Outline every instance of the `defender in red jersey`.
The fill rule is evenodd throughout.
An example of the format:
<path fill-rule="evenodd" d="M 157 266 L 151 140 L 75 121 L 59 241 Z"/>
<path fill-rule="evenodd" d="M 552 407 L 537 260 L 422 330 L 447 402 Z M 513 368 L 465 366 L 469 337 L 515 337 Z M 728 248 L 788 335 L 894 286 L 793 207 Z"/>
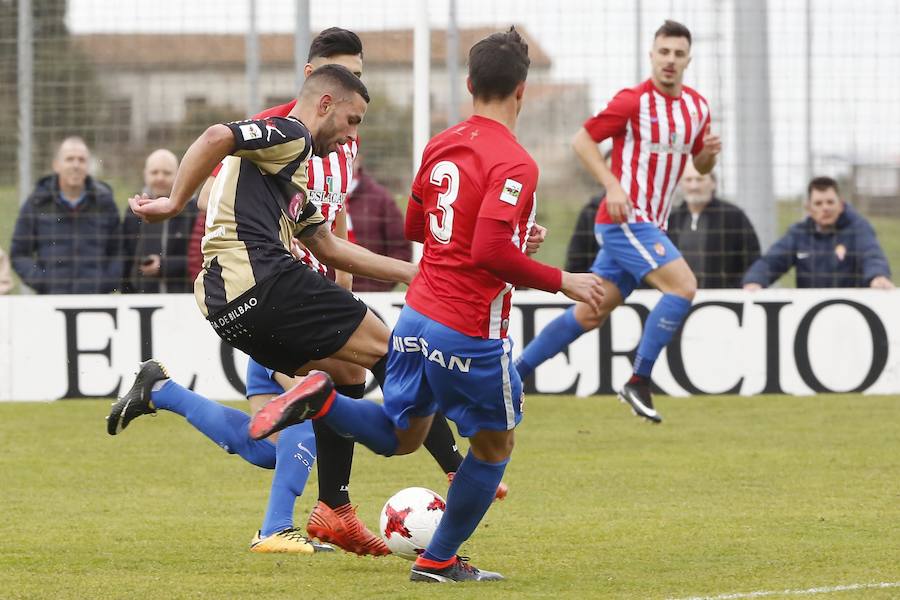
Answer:
<path fill-rule="evenodd" d="M 272 401 L 253 418 L 250 434 L 257 438 L 306 418 L 321 419 L 336 430 L 387 456 L 410 453 L 419 447 L 439 407 L 470 440 L 470 451 L 455 475 L 448 494 L 446 512 L 428 548 L 414 563 L 410 577 L 413 581 L 440 582 L 502 580 L 499 574 L 478 570 L 456 555 L 461 544 L 473 533 L 492 501 L 514 445 L 513 430 L 521 418 L 521 383 L 511 362 L 511 341 L 506 336 L 510 285 L 523 285 L 563 293 L 598 309 L 603 296 L 600 279 L 592 274 L 569 274 L 536 262 L 527 257 L 529 227 L 533 222 L 537 167 L 512 134 L 522 102 L 529 62 L 526 45 L 514 28 L 479 41 L 469 52 L 469 89 L 474 99 L 474 117 L 436 136 L 427 147 L 414 184 L 406 224 L 407 236 L 426 244 L 422 260 L 393 334 L 384 391 L 384 405 L 353 400 L 334 392 L 326 374 L 312 374 L 303 384 Z"/>
<path fill-rule="evenodd" d="M 466 121 L 436 136 L 426 147 L 421 166 L 414 182 L 407 214 L 407 237 L 425 242 L 418 275 L 407 292 L 406 305 L 436 321 L 472 337 L 498 339 L 506 336 L 513 286 L 490 270 L 476 268 L 472 257 L 491 245 L 505 257 L 514 252 L 510 266 L 518 265 L 521 275 L 529 279 L 528 286 L 555 292 L 561 288 L 561 271 L 530 260 L 521 265 L 527 234 L 535 223 L 535 190 L 538 178 L 538 167 L 507 127 L 499 122 L 476 114 Z"/>
<path fill-rule="evenodd" d="M 636 414 L 652 422 L 661 422 L 650 392 L 650 374 L 656 359 L 686 318 L 698 284 L 693 272 L 664 232 L 671 207 L 672 194 L 690 156 L 699 172 L 706 173 L 713 169 L 722 142 L 709 131 L 710 113 L 706 99 L 682 83 L 684 71 L 690 62 L 691 33 L 684 25 L 668 20 L 656 33 L 651 53 L 652 77 L 638 86 L 622 91 L 597 115 L 587 120 L 572 144 L 581 162 L 608 191 L 597 212 L 595 232 L 602 247 L 591 270 L 604 278 L 605 297 L 599 312 L 580 302 L 552 322 L 525 348 L 516 365 L 521 378 L 529 377 L 535 369 L 587 331 L 602 325 L 610 314 L 643 280 L 665 294 L 647 319 L 634 364 L 634 374 L 618 394 L 622 401 L 628 403 Z M 608 168 L 596 144 L 607 138 L 613 138 L 612 168 Z"/>

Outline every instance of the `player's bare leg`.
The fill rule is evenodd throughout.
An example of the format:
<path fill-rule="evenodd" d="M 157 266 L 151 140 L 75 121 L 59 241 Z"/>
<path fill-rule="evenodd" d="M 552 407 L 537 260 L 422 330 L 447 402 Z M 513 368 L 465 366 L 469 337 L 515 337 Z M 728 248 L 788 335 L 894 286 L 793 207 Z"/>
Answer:
<path fill-rule="evenodd" d="M 432 425 L 434 414 L 421 417 L 409 417 L 409 427 L 406 429 L 395 429 L 395 434 L 398 440 L 398 445 L 394 455 L 405 455 L 414 452 L 422 446 L 429 431 Z"/>
<path fill-rule="evenodd" d="M 620 291 L 617 286 L 608 281 L 604 280 L 602 284 L 604 291 L 604 296 L 600 306 L 600 310 L 596 311 L 587 304 L 582 302 L 576 302 L 574 309 L 574 315 L 575 319 L 582 327 L 586 331 L 602 327 L 608 318 L 612 311 L 623 303 L 623 299 Z"/>
<path fill-rule="evenodd" d="M 620 400 L 629 404 L 635 414 L 655 423 L 661 422 L 661 417 L 654 408 L 650 386 L 650 374 L 655 361 L 662 349 L 671 339 L 680 327 L 686 317 L 697 288 L 696 278 L 685 260 L 680 257 L 648 273 L 644 279 L 664 295 L 648 316 L 636 355 L 633 375 L 619 393 Z"/>
<path fill-rule="evenodd" d="M 347 342 L 335 353 L 330 358 L 348 362 L 369 369 L 380 379 L 383 375 L 376 372 L 377 365 L 386 355 L 390 339 L 390 332 L 386 325 L 369 309 L 365 316 Z M 304 372 L 299 370 L 298 374 Z"/>
<path fill-rule="evenodd" d="M 697 282 L 696 277 L 684 258 L 679 258 L 648 273 L 645 277 L 645 281 L 664 294 L 671 294 L 679 296 L 692 302 L 697 290 Z"/>

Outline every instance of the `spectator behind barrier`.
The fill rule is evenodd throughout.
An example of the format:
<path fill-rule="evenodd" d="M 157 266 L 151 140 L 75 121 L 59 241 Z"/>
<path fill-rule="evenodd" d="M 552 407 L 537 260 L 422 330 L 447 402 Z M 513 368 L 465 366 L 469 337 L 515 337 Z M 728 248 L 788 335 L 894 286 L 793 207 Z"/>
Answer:
<path fill-rule="evenodd" d="M 389 191 L 378 183 L 361 165 L 361 161 L 358 156 L 354 163 L 354 177 L 348 192 L 347 202 L 348 226 L 351 230 L 351 240 L 373 252 L 400 260 L 411 261 L 412 249 L 404 234 L 404 217 Z M 396 287 L 394 283 L 353 276 L 353 292 L 389 291 Z"/>
<path fill-rule="evenodd" d="M 809 184 L 805 207 L 808 217 L 790 227 L 785 235 L 772 246 L 767 253 L 757 260 L 743 278 L 743 289 L 755 290 L 768 286 L 794 266 L 797 270 L 797 287 L 802 288 L 837 288 L 868 287 L 882 289 L 893 289 L 889 264 L 877 240 L 876 233 L 869 222 L 841 199 L 837 182 L 829 177 L 816 177 Z"/>
<path fill-rule="evenodd" d="M 600 244 L 595 229 L 596 216 L 600 205 L 606 194 L 606 190 L 601 186 L 598 194 L 591 197 L 579 212 L 567 249 L 566 256 L 565 270 L 569 272 L 590 272 L 600 250 Z M 609 168 L 611 162 L 612 149 L 607 149 L 604 154 L 604 160 Z"/>
<path fill-rule="evenodd" d="M 10 253 L 14 269 L 25 284 L 40 294 L 109 293 L 118 289 L 121 279 L 121 265 L 119 237 L 120 219 L 110 186 L 88 175 L 90 152 L 84 141 L 78 137 L 69 137 L 62 142 L 53 161 L 53 174 L 41 178 L 22 206 L 15 226 Z"/>
<path fill-rule="evenodd" d="M 0 250 L 0 295 L 10 293 L 13 287 L 13 281 L 11 273 L 11 268 L 8 256 L 6 254 L 1 248 Z"/>
<path fill-rule="evenodd" d="M 600 194 L 592 197 L 582 208 L 579 213 L 566 252 L 565 270 L 569 272 L 589 272 L 596 258 L 600 248 L 594 229 L 597 211 L 605 195 L 605 191 Z"/>
<path fill-rule="evenodd" d="M 196 217 L 198 212 L 196 202 L 192 200 L 180 214 L 172 219 L 158 223 L 146 223 L 126 208 L 123 224 L 123 291 L 127 293 L 184 293 L 192 291 L 192 281 L 188 272 L 188 246 Z M 147 157 L 144 170 L 144 192 L 153 198 L 168 196 L 171 192 L 178 161 L 174 153 L 166 149 L 157 149 Z"/>
<path fill-rule="evenodd" d="M 759 241 L 750 220 L 740 208 L 715 196 L 716 184 L 713 174 L 700 174 L 689 159 L 679 183 L 679 189 L 685 201 L 673 210 L 668 223 L 668 235 L 682 254 L 697 277 L 699 288 L 717 289 L 722 288 L 740 288 L 743 276 L 752 263 L 760 256 Z"/>

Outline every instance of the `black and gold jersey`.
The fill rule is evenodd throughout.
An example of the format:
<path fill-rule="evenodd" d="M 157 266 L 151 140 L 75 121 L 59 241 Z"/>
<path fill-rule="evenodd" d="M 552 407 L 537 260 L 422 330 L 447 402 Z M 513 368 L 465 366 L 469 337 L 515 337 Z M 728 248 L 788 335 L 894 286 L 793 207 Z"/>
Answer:
<path fill-rule="evenodd" d="M 325 220 L 316 206 L 308 200 L 307 162 L 312 154 L 312 139 L 309 131 L 300 121 L 292 117 L 270 117 L 264 119 L 241 121 L 227 124 L 235 137 L 235 150 L 223 162 L 210 194 L 206 218 L 206 230 L 202 241 L 203 267 L 195 282 L 195 298 L 205 316 L 216 313 L 229 302 L 259 283 L 295 262 L 290 252 L 291 238 L 319 225 Z"/>

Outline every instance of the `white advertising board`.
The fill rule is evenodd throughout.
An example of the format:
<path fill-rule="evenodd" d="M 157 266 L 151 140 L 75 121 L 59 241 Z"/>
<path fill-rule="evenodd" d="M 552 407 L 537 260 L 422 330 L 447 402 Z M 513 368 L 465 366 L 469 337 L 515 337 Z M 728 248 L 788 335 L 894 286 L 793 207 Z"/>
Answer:
<path fill-rule="evenodd" d="M 699 292 L 681 333 L 664 352 L 654 369 L 654 382 L 664 392 L 673 395 L 733 393 L 747 395 L 762 393 L 810 394 L 824 392 L 900 393 L 900 291 L 850 290 L 766 290 L 754 293 L 727 290 Z M 202 317 L 191 295 L 113 295 L 105 296 L 17 296 L 0 298 L 0 400 L 44 401 L 75 397 L 114 397 L 130 385 L 136 364 L 150 355 L 163 361 L 174 379 L 208 397 L 223 400 L 242 398 L 246 357 L 222 343 Z M 630 375 L 631 357 L 638 343 L 643 320 L 658 300 L 658 292 L 638 290 L 601 330 L 587 333 L 541 367 L 525 387 L 527 393 L 610 394 Z M 509 330 L 517 352 L 571 303 L 563 296 L 531 291 L 517 293 Z M 401 293 L 360 295 L 390 326 L 395 322 L 404 301 Z"/>

